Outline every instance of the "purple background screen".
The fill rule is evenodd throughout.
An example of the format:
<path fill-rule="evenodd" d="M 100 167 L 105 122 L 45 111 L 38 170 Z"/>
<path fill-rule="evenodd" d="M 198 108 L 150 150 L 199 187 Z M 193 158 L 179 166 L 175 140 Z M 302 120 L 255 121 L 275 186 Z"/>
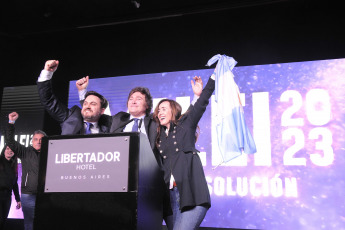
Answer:
<path fill-rule="evenodd" d="M 242 96 L 246 122 L 253 134 L 258 152 L 252 155 L 240 157 L 229 163 L 218 166 L 219 154 L 215 147 L 212 107 L 211 102 L 199 124 L 201 133 L 197 143 L 211 195 L 212 205 L 201 226 L 206 227 L 256 229 L 345 229 L 345 197 L 343 193 L 345 186 L 345 139 L 344 125 L 345 117 L 345 59 L 330 60 L 251 66 L 235 67 L 233 71 Z M 109 113 L 113 115 L 120 111 L 127 111 L 126 103 L 129 91 L 136 86 L 148 87 L 156 103 L 161 98 L 186 99 L 188 104 L 182 104 L 185 110 L 193 95 L 190 82 L 193 76 L 201 76 L 205 85 L 213 69 L 198 70 L 91 79 L 88 90 L 94 90 L 104 95 L 110 101 Z M 69 107 L 79 104 L 75 81 L 70 82 Z"/>
<path fill-rule="evenodd" d="M 204 167 L 206 177 L 211 193 L 212 206 L 201 226 L 207 227 L 265 229 L 316 229 L 345 228 L 345 197 L 343 193 L 345 186 L 345 150 L 344 130 L 345 110 L 345 59 L 318 61 L 238 67 L 234 68 L 235 80 L 243 94 L 245 118 L 257 144 L 257 153 L 217 167 L 219 156 L 213 145 L 212 104 L 211 102 L 199 124 L 201 132 L 197 145 Z M 126 103 L 129 91 L 136 86 L 144 86 L 149 88 L 154 99 L 165 98 L 175 99 L 189 96 L 191 101 L 193 93 L 189 83 L 193 76 L 201 76 L 205 85 L 213 69 L 199 70 L 92 79 L 88 90 L 96 90 L 109 99 L 111 115 L 121 111 L 127 111 Z M 75 82 L 70 82 L 69 106 L 79 104 Z"/>

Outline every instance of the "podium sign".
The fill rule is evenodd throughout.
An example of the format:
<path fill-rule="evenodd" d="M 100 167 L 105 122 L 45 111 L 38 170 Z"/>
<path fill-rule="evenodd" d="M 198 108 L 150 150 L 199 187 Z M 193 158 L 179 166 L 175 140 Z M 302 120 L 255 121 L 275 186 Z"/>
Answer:
<path fill-rule="evenodd" d="M 48 146 L 46 180 L 44 192 L 128 192 L 128 186 L 129 136 L 112 136 L 92 139 L 86 138 L 58 140 L 48 140 Z"/>
<path fill-rule="evenodd" d="M 38 187 L 38 191 L 36 199 L 34 225 L 34 230 L 70 230 L 81 229 L 86 230 L 103 229 L 126 230 L 161 230 L 162 226 L 163 204 L 163 196 L 166 191 L 162 172 L 157 161 L 156 156 L 152 151 L 148 138 L 144 134 L 136 132 L 123 133 L 86 135 L 73 135 L 46 137 L 42 139 L 42 143 Z"/>

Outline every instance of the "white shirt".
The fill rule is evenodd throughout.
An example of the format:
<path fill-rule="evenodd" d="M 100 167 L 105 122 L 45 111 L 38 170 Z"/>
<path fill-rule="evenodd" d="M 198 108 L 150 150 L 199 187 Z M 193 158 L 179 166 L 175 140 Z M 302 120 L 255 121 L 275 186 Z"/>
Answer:
<path fill-rule="evenodd" d="M 145 115 L 144 115 L 140 117 L 135 117 L 139 119 L 138 124 L 139 125 L 138 128 L 139 132 L 143 133 L 143 134 L 147 135 L 145 127 L 145 125 L 144 121 Z M 123 131 L 124 132 L 132 132 L 132 129 L 134 124 L 134 120 L 132 121 L 126 125 Z M 130 117 L 130 119 L 133 119 L 134 118 L 131 114 Z M 141 122 L 140 123 L 140 118 L 143 121 Z"/>
<path fill-rule="evenodd" d="M 48 71 L 43 69 L 41 72 L 40 76 L 39 76 L 37 81 L 39 82 L 43 82 L 49 80 L 51 80 L 52 77 L 54 72 Z"/>

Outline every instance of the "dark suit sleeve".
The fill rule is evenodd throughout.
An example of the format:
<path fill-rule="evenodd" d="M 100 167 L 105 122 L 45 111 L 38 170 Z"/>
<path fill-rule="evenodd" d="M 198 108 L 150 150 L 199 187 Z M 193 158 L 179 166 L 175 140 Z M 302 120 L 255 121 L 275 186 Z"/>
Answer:
<path fill-rule="evenodd" d="M 16 154 L 18 158 L 25 158 L 26 147 L 25 146 L 20 144 L 19 142 L 15 141 L 14 136 L 15 129 L 14 124 L 12 124 L 8 123 L 6 130 L 5 137 L 5 141 L 7 145 L 8 146 L 9 146 L 12 151 Z"/>
<path fill-rule="evenodd" d="M 101 117 L 100 117 L 98 122 L 100 127 L 100 132 L 103 133 L 109 133 L 110 128 L 112 124 L 112 116 L 106 115 L 107 114 L 102 114 Z"/>
<path fill-rule="evenodd" d="M 56 97 L 53 93 L 52 89 L 51 80 L 46 81 L 42 82 L 37 82 L 38 90 L 39 95 L 41 103 L 45 108 L 48 113 L 56 120 L 60 123 L 61 123 L 68 117 L 69 111 L 69 110 L 66 105 L 62 104 Z"/>
<path fill-rule="evenodd" d="M 16 180 L 13 186 L 13 192 L 15 196 L 15 199 L 18 203 L 20 201 L 20 197 L 19 193 L 18 182 L 17 184 L 18 177 L 16 177 Z"/>
<path fill-rule="evenodd" d="M 208 107 L 210 97 L 211 97 L 215 88 L 215 82 L 213 79 L 209 78 L 209 79 L 199 98 L 194 105 L 195 106 L 191 105 L 189 108 L 186 114 L 188 115 L 188 119 L 190 119 L 191 125 L 195 127 L 196 127 L 206 109 L 207 105 Z"/>

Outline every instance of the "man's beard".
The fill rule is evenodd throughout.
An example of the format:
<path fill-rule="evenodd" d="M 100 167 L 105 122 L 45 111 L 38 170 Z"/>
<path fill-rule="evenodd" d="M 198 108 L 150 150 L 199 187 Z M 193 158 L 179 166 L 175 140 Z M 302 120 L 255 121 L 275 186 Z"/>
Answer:
<path fill-rule="evenodd" d="M 82 116 L 84 120 L 89 121 L 94 121 L 94 122 L 98 121 L 98 120 L 101 115 L 102 114 L 87 114 L 86 116 L 84 112 L 82 115 Z"/>

